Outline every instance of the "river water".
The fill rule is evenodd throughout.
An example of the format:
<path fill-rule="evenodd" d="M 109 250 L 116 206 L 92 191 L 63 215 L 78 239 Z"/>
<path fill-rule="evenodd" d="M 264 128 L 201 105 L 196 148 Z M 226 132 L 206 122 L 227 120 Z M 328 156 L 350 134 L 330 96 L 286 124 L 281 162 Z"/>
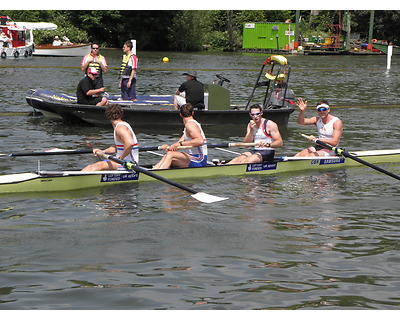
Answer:
<path fill-rule="evenodd" d="M 266 177 L 229 177 L 178 181 L 184 184 L 215 195 L 229 197 L 228 201 L 211 204 L 201 204 L 179 189 L 158 182 L 75 192 L 0 196 L 0 309 L 45 310 L 75 309 L 168 310 L 215 310 L 302 309 L 311 310 L 396 309 L 400 308 L 399 184 L 397 180 L 368 168 L 359 168 L 326 172 L 307 172 Z M 294 56 L 287 56 L 292 65 L 290 84 L 297 95 L 307 99 L 311 105 L 326 97 L 334 107 L 331 113 L 343 119 L 344 129 L 342 144 L 348 151 L 398 148 L 399 65 L 398 56 L 393 57 L 391 70 L 387 73 L 385 56 Z M 1 60 L 0 105 L 0 129 L 1 153 L 62 148 L 102 147 L 112 144 L 111 128 L 72 127 L 25 114 L 30 109 L 25 100 L 26 90 L 38 87 L 73 94 L 82 74 L 79 68 L 80 58 L 33 58 Z M 197 69 L 201 81 L 210 84 L 218 73 L 231 80 L 226 86 L 231 92 L 233 102 L 243 104 L 250 93 L 262 64 L 269 55 L 232 53 L 191 53 L 139 52 L 138 93 L 171 94 L 183 80 L 181 73 L 187 69 Z M 82 168 L 95 160 L 90 154 L 52 157 L 3 159 L 0 164 L 0 174 L 34 170 L 38 166 L 51 170 Z M 299 133 L 313 134 L 315 129 L 296 125 L 296 110 L 291 117 L 285 136 L 285 146 L 277 151 L 278 155 L 292 154 L 308 146 Z M 183 128 L 161 133 L 154 127 L 146 131 L 136 131 L 141 146 L 150 146 L 176 139 Z M 111 67 L 105 76 L 107 91 L 117 93 L 117 70 L 121 54 L 119 50 L 103 50 Z M 223 124 L 206 137 L 212 143 L 242 140 L 246 124 L 235 132 L 225 132 Z M 211 157 L 230 158 L 230 153 L 210 149 Z M 142 154 L 141 163 L 155 162 L 159 159 L 153 154 Z M 400 174 L 399 166 L 384 166 L 396 174 Z M 171 59 L 168 65 L 160 61 L 165 55 Z M 3 112 L 23 112 L 11 115 Z M 310 107 L 308 116 L 315 112 Z"/>

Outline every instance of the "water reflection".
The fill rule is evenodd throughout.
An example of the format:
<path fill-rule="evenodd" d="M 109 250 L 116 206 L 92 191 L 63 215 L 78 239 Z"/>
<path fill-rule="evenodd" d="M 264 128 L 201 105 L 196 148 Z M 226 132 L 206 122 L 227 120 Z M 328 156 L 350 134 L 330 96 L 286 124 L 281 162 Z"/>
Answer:
<path fill-rule="evenodd" d="M 181 182 L 212 194 L 229 196 L 229 201 L 212 205 L 200 204 L 183 191 L 161 183 L 131 184 L 73 192 L 0 196 L 0 208 L 2 255 L 2 278 L 8 283 L 0 288 L 4 308 L 75 309 L 320 309 L 328 308 L 398 309 L 399 275 L 399 185 L 395 180 L 362 167 L 321 173 L 312 172 L 263 177 L 224 177 L 213 179 L 186 180 Z M 398 63 L 394 58 L 391 72 L 385 75 L 385 57 L 324 57 L 290 56 L 292 71 L 291 81 L 297 94 L 315 102 L 324 97 L 332 100 L 333 105 L 398 104 Z M 233 100 L 246 101 L 265 55 L 232 53 L 171 53 L 169 65 L 161 64 L 162 53 L 140 53 L 139 92 L 172 93 L 181 81 L 182 69 L 197 68 L 205 84 L 211 82 L 217 72 L 229 79 Z M 89 148 L 93 145 L 112 144 L 112 128 L 72 127 L 27 116 L 0 116 L 1 153 L 14 152 L 18 149 L 43 150 L 53 147 L 66 148 Z M 3 111 L 28 111 L 23 93 L 32 86 L 73 93 L 82 74 L 79 68 L 80 58 L 34 58 L 27 61 L 2 60 L 7 80 L 0 83 L 0 101 Z M 398 108 L 360 108 L 334 109 L 344 123 L 343 144 L 348 151 L 397 148 L 398 138 Z M 280 155 L 295 153 L 308 145 L 300 136 L 304 129 L 296 124 L 297 110 L 291 118 L 284 147 L 276 151 Z M 43 169 L 75 168 L 95 159 L 90 155 L 41 158 Z M 137 131 L 142 146 L 152 146 L 176 138 L 181 133 L 181 127 L 161 135 L 153 128 L 147 132 Z M 0 170 L 4 173 L 35 170 L 37 158 L 3 159 Z M 212 128 L 208 134 L 212 143 L 243 140 L 246 123 L 241 131 L 227 134 L 222 128 Z M 111 92 L 117 92 L 117 70 L 110 69 L 105 80 Z M 121 51 L 104 52 L 111 65 L 120 66 Z M 385 167 L 396 173 L 399 165 Z"/>

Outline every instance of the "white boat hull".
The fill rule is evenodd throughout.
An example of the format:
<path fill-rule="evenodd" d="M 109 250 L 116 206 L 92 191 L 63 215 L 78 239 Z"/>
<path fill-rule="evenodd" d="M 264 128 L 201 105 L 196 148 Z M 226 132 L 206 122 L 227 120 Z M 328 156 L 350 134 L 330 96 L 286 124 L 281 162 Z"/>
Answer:
<path fill-rule="evenodd" d="M 60 56 L 67 57 L 82 56 L 82 57 L 90 52 L 90 44 L 78 44 L 80 45 L 62 46 L 36 46 L 35 51 L 34 50 L 33 55 L 38 56 Z"/>

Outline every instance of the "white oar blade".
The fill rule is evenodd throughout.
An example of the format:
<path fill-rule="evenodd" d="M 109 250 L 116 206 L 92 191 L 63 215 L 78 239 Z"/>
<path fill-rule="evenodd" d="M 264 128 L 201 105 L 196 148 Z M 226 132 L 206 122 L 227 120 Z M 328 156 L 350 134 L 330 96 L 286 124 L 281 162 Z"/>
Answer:
<path fill-rule="evenodd" d="M 206 203 L 212 203 L 229 199 L 230 198 L 224 198 L 212 195 L 203 192 L 199 192 L 195 194 L 190 195 L 194 198 L 199 201 Z"/>

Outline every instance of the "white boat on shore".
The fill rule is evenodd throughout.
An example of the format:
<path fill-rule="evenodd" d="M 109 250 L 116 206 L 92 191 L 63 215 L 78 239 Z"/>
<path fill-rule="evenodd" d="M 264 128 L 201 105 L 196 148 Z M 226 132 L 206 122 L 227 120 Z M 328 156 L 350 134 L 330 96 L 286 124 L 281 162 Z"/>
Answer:
<path fill-rule="evenodd" d="M 54 30 L 58 27 L 53 23 L 31 22 L 14 22 L 7 16 L 0 16 L 0 29 L 1 33 L 0 42 L 0 52 L 1 58 L 15 58 L 24 57 L 26 58 L 32 56 L 35 49 L 33 38 L 33 30 Z"/>

